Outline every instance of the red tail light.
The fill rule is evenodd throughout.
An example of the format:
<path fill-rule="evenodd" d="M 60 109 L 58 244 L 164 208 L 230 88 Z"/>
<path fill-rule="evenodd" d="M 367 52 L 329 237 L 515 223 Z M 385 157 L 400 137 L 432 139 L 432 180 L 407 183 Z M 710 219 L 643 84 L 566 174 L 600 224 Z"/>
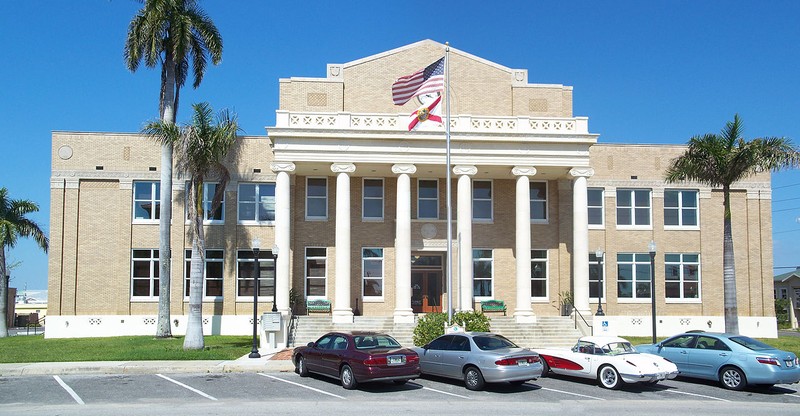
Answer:
<path fill-rule="evenodd" d="M 778 359 L 771 357 L 756 357 L 756 360 L 760 363 L 769 365 L 773 365 L 780 366 L 780 362 Z"/>
<path fill-rule="evenodd" d="M 386 365 L 387 363 L 387 359 L 384 355 L 384 357 L 370 357 L 364 360 L 363 362 L 365 366 L 373 366 Z"/>
<path fill-rule="evenodd" d="M 500 366 L 513 365 L 518 365 L 521 359 L 530 364 L 536 363 L 540 361 L 540 356 L 528 356 L 526 357 L 519 357 L 507 358 L 495 361 L 495 364 Z"/>
<path fill-rule="evenodd" d="M 415 363 L 419 362 L 419 356 L 417 355 L 407 355 L 406 358 L 406 362 L 409 363 Z"/>

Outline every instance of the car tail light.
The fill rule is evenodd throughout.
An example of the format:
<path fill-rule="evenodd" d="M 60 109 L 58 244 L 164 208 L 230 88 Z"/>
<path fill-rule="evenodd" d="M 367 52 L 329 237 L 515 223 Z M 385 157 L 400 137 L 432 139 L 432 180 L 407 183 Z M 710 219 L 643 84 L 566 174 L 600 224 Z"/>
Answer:
<path fill-rule="evenodd" d="M 409 363 L 415 363 L 419 362 L 419 356 L 415 354 L 413 355 L 407 355 L 406 358 L 406 362 Z"/>
<path fill-rule="evenodd" d="M 384 355 L 384 357 L 370 357 L 364 360 L 364 362 L 363 362 L 365 366 L 374 366 L 387 365 L 387 359 Z"/>
<path fill-rule="evenodd" d="M 756 357 L 756 360 L 760 363 L 769 365 L 773 365 L 780 366 L 780 361 L 777 359 L 773 357 Z"/>
<path fill-rule="evenodd" d="M 540 356 L 527 356 L 525 357 L 517 357 L 507 358 L 495 361 L 495 364 L 500 366 L 513 365 L 518 365 L 520 361 L 524 360 L 526 363 L 531 364 L 536 363 L 540 361 Z"/>

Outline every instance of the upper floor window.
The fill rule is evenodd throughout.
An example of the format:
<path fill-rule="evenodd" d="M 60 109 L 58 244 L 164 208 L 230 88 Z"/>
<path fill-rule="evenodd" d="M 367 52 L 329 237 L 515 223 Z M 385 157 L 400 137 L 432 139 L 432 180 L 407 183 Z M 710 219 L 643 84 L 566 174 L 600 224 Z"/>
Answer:
<path fill-rule="evenodd" d="M 364 248 L 362 251 L 362 266 L 363 296 L 366 298 L 378 298 L 383 297 L 383 286 L 384 266 L 383 249 L 379 248 Z"/>
<path fill-rule="evenodd" d="M 618 291 L 617 296 L 621 299 L 650 299 L 651 295 L 651 278 L 650 255 L 646 253 L 618 253 L 617 258 L 618 275 L 617 277 Z"/>
<path fill-rule="evenodd" d="M 698 226 L 698 191 L 694 190 L 664 190 L 664 226 L 693 227 Z"/>
<path fill-rule="evenodd" d="M 223 258 L 224 250 L 206 250 L 205 257 L 205 262 L 203 266 L 203 282 L 202 295 L 204 299 L 213 299 L 217 298 L 221 299 L 223 295 Z M 190 294 L 191 258 L 192 249 L 185 249 L 185 290 L 184 295 L 187 299 Z"/>
<path fill-rule="evenodd" d="M 275 220 L 275 183 L 240 183 L 238 187 L 238 222 L 270 222 Z"/>
<path fill-rule="evenodd" d="M 252 299 L 254 292 L 254 277 L 258 275 L 258 298 L 272 300 L 274 295 L 275 281 L 275 269 L 274 260 L 271 251 L 263 252 L 258 256 L 258 265 L 256 268 L 254 254 L 252 250 L 239 250 L 237 253 L 237 296 L 241 298 Z"/>
<path fill-rule="evenodd" d="M 492 220 L 493 216 L 492 201 L 492 181 L 488 180 L 475 180 L 473 183 L 473 220 Z"/>
<path fill-rule="evenodd" d="M 588 214 L 588 224 L 591 226 L 604 226 L 604 188 L 587 188 Z"/>
<path fill-rule="evenodd" d="M 617 189 L 617 226 L 651 226 L 651 190 L 647 189 Z"/>
<path fill-rule="evenodd" d="M 492 250 L 482 249 L 475 249 L 473 252 L 473 297 L 491 298 L 493 295 L 493 255 Z"/>
<path fill-rule="evenodd" d="M 531 250 L 531 297 L 536 298 L 547 298 L 548 294 L 548 273 L 547 269 L 548 263 L 547 250 Z"/>
<path fill-rule="evenodd" d="M 383 179 L 365 179 L 363 181 L 363 192 L 362 217 L 366 220 L 382 220 L 384 215 L 384 183 Z"/>
<path fill-rule="evenodd" d="M 147 299 L 157 299 L 159 295 L 159 249 L 132 249 L 131 284 L 131 294 L 132 298 Z"/>
<path fill-rule="evenodd" d="M 160 183 L 157 181 L 133 181 L 133 217 L 134 221 L 154 221 L 160 219 Z"/>
<path fill-rule="evenodd" d="M 306 219 L 327 219 L 327 207 L 328 203 L 327 186 L 327 177 L 317 178 L 308 177 L 306 181 Z"/>
<path fill-rule="evenodd" d="M 438 219 L 438 210 L 439 206 L 438 197 L 438 180 L 419 179 L 418 182 L 417 207 L 417 219 Z"/>
<path fill-rule="evenodd" d="M 665 297 L 668 299 L 700 299 L 700 269 L 699 254 L 665 254 Z"/>
<path fill-rule="evenodd" d="M 211 210 L 214 197 L 219 183 L 203 183 L 202 201 L 203 213 L 203 223 L 224 223 L 224 210 L 225 205 L 224 192 L 222 201 L 217 209 L 212 212 Z M 187 182 L 186 203 L 186 212 L 187 220 L 189 220 L 189 205 L 192 201 L 189 201 L 191 182 Z"/>
<path fill-rule="evenodd" d="M 530 216 L 532 221 L 546 221 L 548 217 L 547 190 L 547 182 L 541 182 L 537 181 L 535 182 L 530 182 Z"/>

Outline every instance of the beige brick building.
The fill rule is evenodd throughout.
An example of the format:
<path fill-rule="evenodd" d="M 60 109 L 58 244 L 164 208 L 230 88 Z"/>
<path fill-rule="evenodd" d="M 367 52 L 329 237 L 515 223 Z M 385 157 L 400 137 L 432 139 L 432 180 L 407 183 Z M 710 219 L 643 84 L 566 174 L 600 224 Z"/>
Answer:
<path fill-rule="evenodd" d="M 424 41 L 344 64 L 328 64 L 326 77 L 280 79 L 280 107 L 266 137 L 242 137 L 226 160 L 232 174 L 221 213 L 207 213 L 204 300 L 205 333 L 248 334 L 252 323 L 254 240 L 261 242 L 259 312 L 276 308 L 287 316 L 292 289 L 300 299 L 293 312 L 305 314 L 306 299 L 330 300 L 332 321 L 347 324 L 355 314 L 392 317 L 398 323 L 412 322 L 417 314 L 434 311 L 480 309 L 481 300 L 502 299 L 518 323 L 534 323 L 539 316 L 560 315 L 567 291 L 579 313 L 598 331 L 630 335 L 650 335 L 651 289 L 655 289 L 659 335 L 691 329 L 723 330 L 722 275 L 722 194 L 695 183 L 667 184 L 662 179 L 670 160 L 683 152 L 683 146 L 597 144 L 598 134 L 589 133 L 588 118 L 572 115 L 572 87 L 529 83 L 527 70 L 511 69 L 452 48 L 449 53 L 449 147 L 451 169 L 448 175 L 446 128 L 430 120 L 408 132 L 408 116 L 420 105 L 415 98 L 399 108 L 391 103 L 391 85 L 398 76 L 409 74 L 445 56 L 445 45 Z M 53 132 L 51 192 L 51 244 L 47 335 L 54 337 L 154 333 L 157 310 L 159 145 L 137 134 Z M 741 332 L 759 336 L 777 336 L 773 308 L 770 178 L 766 172 L 736 185 L 732 201 Z M 173 333 L 182 334 L 187 315 L 186 251 L 190 246 L 184 199 L 186 178 L 175 176 L 171 259 Z M 451 191 L 451 249 L 448 257 L 448 187 Z M 599 297 L 606 315 L 595 316 Z M 656 243 L 652 269 L 649 242 Z M 272 247 L 278 247 L 277 261 L 273 261 Z"/>

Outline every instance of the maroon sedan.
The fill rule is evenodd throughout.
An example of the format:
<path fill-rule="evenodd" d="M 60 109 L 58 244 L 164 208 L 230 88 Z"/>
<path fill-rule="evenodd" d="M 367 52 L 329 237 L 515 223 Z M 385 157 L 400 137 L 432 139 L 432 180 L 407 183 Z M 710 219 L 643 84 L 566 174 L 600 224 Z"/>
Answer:
<path fill-rule="evenodd" d="M 376 332 L 355 331 L 351 332 L 331 332 L 324 335 L 315 342 L 294 349 L 292 359 L 298 374 L 303 378 L 311 372 L 330 377 L 339 379 L 344 389 L 355 389 L 358 383 L 376 381 L 392 381 L 397 384 L 403 384 L 420 376 L 419 357 L 413 350 L 404 348 L 391 336 Z"/>

